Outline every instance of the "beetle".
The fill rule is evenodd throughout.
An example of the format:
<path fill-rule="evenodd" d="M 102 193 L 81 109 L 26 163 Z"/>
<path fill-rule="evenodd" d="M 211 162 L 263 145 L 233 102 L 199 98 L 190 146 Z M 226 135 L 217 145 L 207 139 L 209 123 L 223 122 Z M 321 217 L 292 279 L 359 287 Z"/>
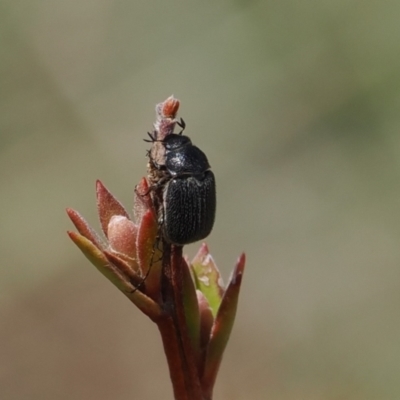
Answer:
<path fill-rule="evenodd" d="M 149 150 L 147 154 L 149 158 L 151 174 L 153 185 L 150 189 L 155 195 L 156 200 L 160 232 L 164 240 L 170 244 L 181 246 L 203 239 L 209 235 L 213 227 L 216 210 L 216 191 L 215 178 L 207 158 L 203 151 L 193 145 L 190 138 L 182 134 L 186 126 L 182 118 L 179 124 L 183 130 L 178 134 L 171 133 L 161 140 L 157 139 L 157 133 L 148 133 L 150 140 L 145 139 L 146 142 L 161 143 L 164 151 L 160 153 L 159 149 Z M 146 280 L 150 272 L 153 262 L 154 250 L 148 270 L 142 281 L 131 293 L 135 292 Z M 158 236 L 155 247 L 160 240 Z M 161 194 L 160 202 L 157 194 Z"/>
<path fill-rule="evenodd" d="M 215 178 L 205 154 L 197 147 L 193 145 L 189 137 L 181 134 L 170 134 L 164 138 L 163 143 L 165 147 L 165 167 L 168 174 L 162 189 L 162 196 L 163 200 L 161 218 L 161 224 L 163 237 L 169 243 L 182 246 L 205 238 L 210 234 L 214 224 L 216 208 L 216 191 Z"/>
<path fill-rule="evenodd" d="M 159 222 L 163 239 L 168 243 L 181 246 L 203 239 L 210 234 L 214 224 L 216 208 L 216 191 L 215 178 L 207 158 L 203 151 L 194 145 L 189 137 L 182 134 L 185 125 L 182 120 L 182 130 L 179 134 L 171 133 L 161 140 L 157 140 L 153 135 L 149 134 L 152 142 L 161 142 L 165 150 L 162 164 L 151 158 L 151 151 L 149 154 L 152 165 L 158 170 L 160 178 L 156 185 L 160 190 L 162 199 L 158 208 Z"/>

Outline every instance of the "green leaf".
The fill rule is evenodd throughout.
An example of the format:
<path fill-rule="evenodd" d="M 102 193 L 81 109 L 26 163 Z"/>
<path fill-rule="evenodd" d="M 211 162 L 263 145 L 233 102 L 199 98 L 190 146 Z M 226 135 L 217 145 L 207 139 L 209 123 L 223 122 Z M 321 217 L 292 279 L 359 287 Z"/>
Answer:
<path fill-rule="evenodd" d="M 239 294 L 245 265 L 245 256 L 243 253 L 239 258 L 235 267 L 224 295 L 213 326 L 209 343 L 206 355 L 204 373 L 202 379 L 202 387 L 206 389 L 206 393 L 211 394 L 226 345 L 229 339 L 235 319 Z"/>
<path fill-rule="evenodd" d="M 199 251 L 191 263 L 195 280 L 196 288 L 202 292 L 206 298 L 208 302 L 213 315 L 215 317 L 219 309 L 224 291 L 222 279 L 219 271 L 212 257 L 209 252 L 207 245 L 203 243 Z"/>

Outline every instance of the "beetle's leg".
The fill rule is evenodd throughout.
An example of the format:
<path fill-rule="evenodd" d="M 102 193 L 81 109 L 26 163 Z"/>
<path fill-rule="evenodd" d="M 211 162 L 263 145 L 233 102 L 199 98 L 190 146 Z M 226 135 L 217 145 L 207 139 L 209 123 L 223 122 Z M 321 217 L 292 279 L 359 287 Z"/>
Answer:
<path fill-rule="evenodd" d="M 146 192 L 139 195 L 143 196 L 147 196 L 151 191 L 154 191 L 160 188 L 164 183 L 170 179 L 169 177 L 163 177 L 155 184 L 150 186 Z"/>
<path fill-rule="evenodd" d="M 181 132 L 179 132 L 179 135 L 182 135 L 186 127 L 186 125 L 185 121 L 181 118 L 179 119 L 181 120 L 176 122 L 178 126 L 182 128 Z"/>

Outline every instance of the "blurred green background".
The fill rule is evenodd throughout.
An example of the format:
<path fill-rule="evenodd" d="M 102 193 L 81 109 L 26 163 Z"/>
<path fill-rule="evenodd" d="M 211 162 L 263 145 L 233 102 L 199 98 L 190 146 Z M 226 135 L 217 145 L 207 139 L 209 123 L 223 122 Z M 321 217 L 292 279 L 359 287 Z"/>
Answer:
<path fill-rule="evenodd" d="M 400 130 L 400 1 L 238 1 L 178 1 L 2 0 L 0 4 L 0 248 L 2 259 L 0 282 L 0 392 L 1 400 L 40 399 L 173 399 L 166 363 L 156 327 L 90 265 L 64 232 L 72 227 L 63 209 L 76 208 L 98 229 L 94 185 L 98 177 L 128 208 L 132 203 L 134 186 L 146 172 L 146 132 L 152 128 L 155 104 L 173 94 L 181 100 L 180 116 L 187 122 L 187 133 L 208 156 L 218 183 L 218 209 L 215 229 L 207 241 L 225 279 L 242 249 L 247 252 L 248 262 L 236 322 L 216 384 L 215 399 L 334 400 L 398 400 L 400 396 L 400 222 L 399 218 Z M 190 257 L 195 254 L 198 244 L 185 248 Z"/>

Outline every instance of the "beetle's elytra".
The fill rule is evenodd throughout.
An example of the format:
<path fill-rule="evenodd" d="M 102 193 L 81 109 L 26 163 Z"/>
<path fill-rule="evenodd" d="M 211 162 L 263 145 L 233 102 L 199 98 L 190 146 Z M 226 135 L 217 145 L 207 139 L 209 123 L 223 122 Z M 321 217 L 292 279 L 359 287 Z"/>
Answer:
<path fill-rule="evenodd" d="M 216 193 L 215 178 L 205 154 L 197 147 L 193 145 L 189 137 L 181 134 L 170 134 L 161 141 L 166 151 L 163 165 L 153 164 L 162 174 L 159 184 L 161 188 L 162 198 L 162 203 L 159 208 L 159 218 L 162 237 L 169 243 L 182 246 L 203 239 L 210 234 L 215 220 L 216 202 Z"/>

